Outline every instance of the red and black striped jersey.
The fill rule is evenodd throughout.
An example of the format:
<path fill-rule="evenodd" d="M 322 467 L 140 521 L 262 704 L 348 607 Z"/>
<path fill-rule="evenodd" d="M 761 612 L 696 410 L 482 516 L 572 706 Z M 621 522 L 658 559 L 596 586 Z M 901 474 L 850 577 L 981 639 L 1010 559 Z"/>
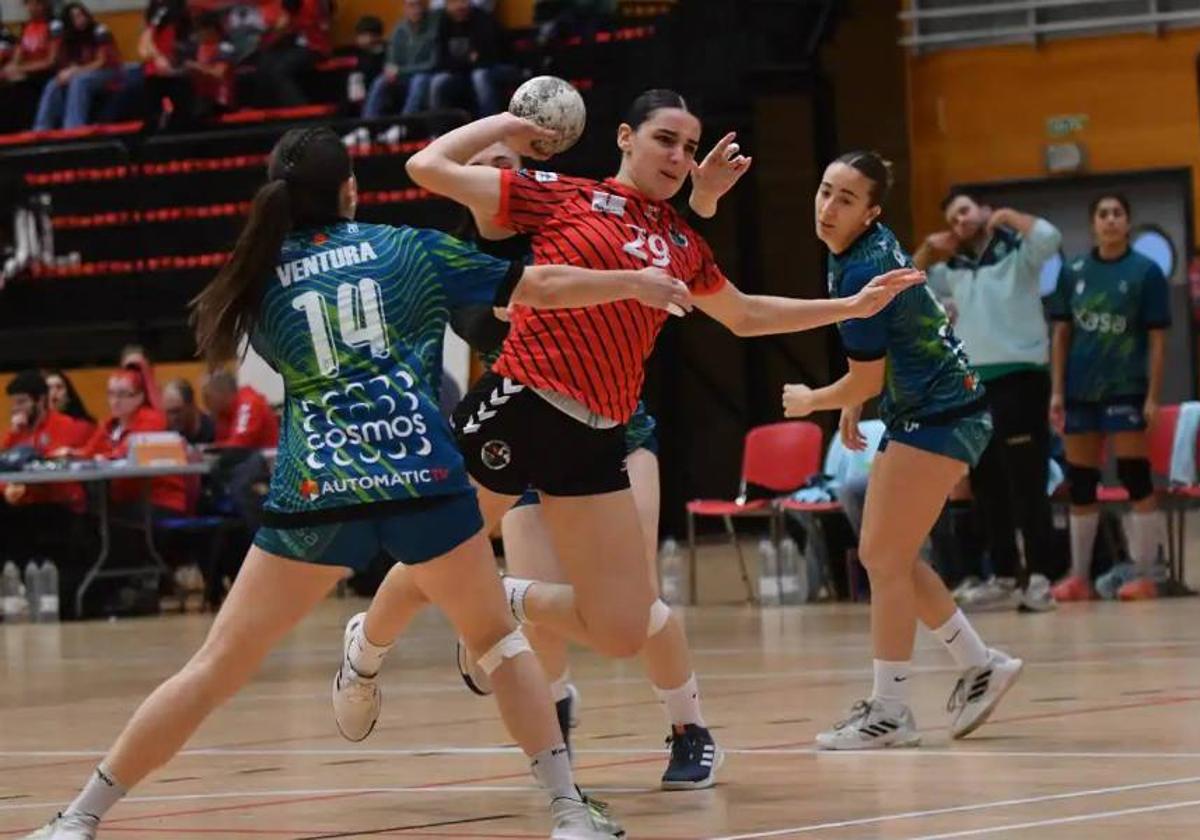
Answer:
<path fill-rule="evenodd" d="M 548 171 L 502 171 L 500 208 L 495 221 L 508 229 L 531 234 L 534 264 L 566 264 L 598 270 L 636 270 L 655 265 L 686 284 L 696 296 L 717 292 L 726 282 L 709 247 L 667 202 L 652 200 L 611 178 L 601 181 L 563 176 Z M 575 399 L 596 414 L 625 423 L 637 405 L 644 378 L 644 363 L 668 314 L 630 299 L 584 308 L 540 310 L 514 305 L 510 331 L 493 370 L 532 387 L 551 390 Z"/>

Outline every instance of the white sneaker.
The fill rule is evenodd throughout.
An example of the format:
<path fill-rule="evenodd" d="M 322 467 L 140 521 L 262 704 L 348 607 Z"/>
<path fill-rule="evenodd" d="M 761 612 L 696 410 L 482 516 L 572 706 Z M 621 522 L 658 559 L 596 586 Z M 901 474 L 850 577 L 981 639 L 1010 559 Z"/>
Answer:
<path fill-rule="evenodd" d="M 965 737 L 984 723 L 1020 674 L 1023 667 L 1023 661 L 1009 656 L 1001 651 L 989 648 L 989 659 L 987 665 L 966 669 L 956 684 L 947 703 L 947 710 L 951 715 L 951 735 L 956 739 Z"/>
<path fill-rule="evenodd" d="M 352 742 L 360 742 L 370 735 L 378 720 L 381 710 L 382 694 L 375 677 L 363 677 L 355 671 L 349 660 L 350 646 L 354 635 L 365 619 L 366 612 L 353 616 L 347 624 L 344 634 L 343 657 L 333 682 L 332 699 L 335 721 L 341 735 Z"/>
<path fill-rule="evenodd" d="M 65 815 L 61 813 L 43 827 L 25 836 L 19 840 L 95 840 L 100 820 L 89 814 L 74 813 Z"/>
<path fill-rule="evenodd" d="M 854 703 L 847 719 L 838 723 L 831 729 L 816 735 L 816 743 L 819 748 L 829 750 L 862 750 L 892 747 L 906 747 L 919 745 L 920 739 L 911 710 L 906 705 L 875 700 L 865 700 Z"/>
<path fill-rule="evenodd" d="M 551 803 L 551 811 L 554 822 L 554 827 L 550 836 L 551 840 L 602 840 L 625 837 L 625 830 L 609 813 L 607 807 L 604 803 L 584 797 L 580 800 L 557 796 Z"/>
<path fill-rule="evenodd" d="M 470 654 L 462 639 L 456 641 L 456 654 L 457 666 L 461 677 L 470 691 L 479 696 L 490 696 L 493 692 L 490 676 Z"/>
<path fill-rule="evenodd" d="M 959 604 L 965 610 L 983 611 L 1011 609 L 1016 607 L 1019 599 L 1019 595 L 1014 578 L 993 578 L 963 593 Z"/>
<path fill-rule="evenodd" d="M 1044 575 L 1034 574 L 1030 578 L 1025 589 L 1019 592 L 1017 609 L 1021 612 L 1048 612 L 1056 609 L 1057 603 L 1052 595 L 1050 582 Z"/>

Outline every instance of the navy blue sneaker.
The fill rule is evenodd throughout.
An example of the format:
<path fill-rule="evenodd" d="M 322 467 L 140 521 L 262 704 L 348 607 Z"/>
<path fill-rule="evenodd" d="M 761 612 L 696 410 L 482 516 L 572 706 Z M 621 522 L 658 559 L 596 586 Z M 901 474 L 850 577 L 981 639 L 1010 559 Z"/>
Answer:
<path fill-rule="evenodd" d="M 662 790 L 694 790 L 712 787 L 716 781 L 716 771 L 723 762 L 724 754 L 714 741 L 708 729 L 694 724 L 674 726 L 667 740 L 671 750 L 669 765 L 662 778 Z"/>

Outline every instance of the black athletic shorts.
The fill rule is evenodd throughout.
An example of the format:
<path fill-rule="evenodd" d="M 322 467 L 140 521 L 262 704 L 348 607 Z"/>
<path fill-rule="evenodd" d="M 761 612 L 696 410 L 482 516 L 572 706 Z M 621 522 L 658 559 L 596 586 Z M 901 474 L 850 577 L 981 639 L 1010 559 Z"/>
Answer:
<path fill-rule="evenodd" d="M 469 473 L 481 486 L 500 494 L 520 496 L 531 487 L 552 496 L 586 496 L 618 491 L 630 487 L 626 466 L 625 426 L 620 424 L 607 428 L 596 428 L 573 417 L 538 395 L 533 389 L 491 372 L 482 377 L 455 409 L 452 424 Z"/>

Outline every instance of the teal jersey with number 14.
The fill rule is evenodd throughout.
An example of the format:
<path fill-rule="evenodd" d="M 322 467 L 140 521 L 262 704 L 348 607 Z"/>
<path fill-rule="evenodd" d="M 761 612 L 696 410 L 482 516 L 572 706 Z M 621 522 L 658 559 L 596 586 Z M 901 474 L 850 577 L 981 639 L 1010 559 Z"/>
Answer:
<path fill-rule="evenodd" d="M 490 303 L 523 267 L 482 254 L 473 247 L 438 231 L 344 221 L 294 232 L 286 239 L 273 275 L 268 281 L 252 341 L 255 348 L 285 379 L 286 398 L 279 451 L 266 508 L 275 513 L 299 515 L 369 503 L 462 493 L 470 486 L 448 423 L 438 410 L 445 325 L 452 307 Z"/>

